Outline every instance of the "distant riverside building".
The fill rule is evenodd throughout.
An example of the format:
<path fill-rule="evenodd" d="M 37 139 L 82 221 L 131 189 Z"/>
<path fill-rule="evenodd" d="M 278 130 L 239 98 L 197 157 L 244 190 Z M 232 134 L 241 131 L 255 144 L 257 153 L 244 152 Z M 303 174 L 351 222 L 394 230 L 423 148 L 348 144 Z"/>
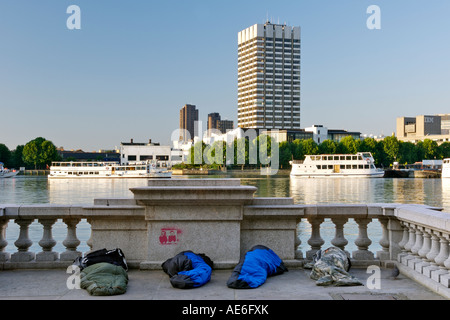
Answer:
<path fill-rule="evenodd" d="M 421 115 L 414 117 L 401 117 L 397 118 L 397 125 L 396 132 L 398 140 L 413 142 L 422 141 L 426 139 L 430 139 L 439 143 L 450 141 L 450 114 L 439 114 L 437 115 Z"/>
<path fill-rule="evenodd" d="M 234 128 L 234 124 L 232 120 L 221 120 L 221 117 L 219 113 L 210 113 L 211 114 L 208 114 L 207 130 L 214 129 L 218 130 L 222 133 L 226 133 L 228 129 L 229 130 L 235 129 Z"/>
<path fill-rule="evenodd" d="M 291 129 L 300 129 L 300 27 L 294 27 L 267 22 L 263 24 L 256 24 L 238 33 L 238 127 L 244 128 Z"/>
<path fill-rule="evenodd" d="M 186 104 L 180 111 L 180 140 L 186 142 L 194 139 L 195 129 L 195 122 L 199 120 L 199 115 L 195 105 Z"/>
<path fill-rule="evenodd" d="M 172 159 L 172 151 L 171 146 L 161 146 L 160 143 L 153 143 L 150 138 L 147 143 L 134 142 L 132 138 L 129 142 L 122 142 L 120 146 L 120 164 L 127 164 L 131 162 L 142 161 L 156 161 L 161 166 L 165 167 L 171 165 Z"/>

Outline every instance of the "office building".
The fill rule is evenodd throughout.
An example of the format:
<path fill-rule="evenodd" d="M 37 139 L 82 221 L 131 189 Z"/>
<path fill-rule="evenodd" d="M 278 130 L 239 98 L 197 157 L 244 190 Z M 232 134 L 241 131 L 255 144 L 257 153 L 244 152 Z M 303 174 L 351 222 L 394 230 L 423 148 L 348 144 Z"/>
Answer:
<path fill-rule="evenodd" d="M 414 117 L 401 117 L 397 118 L 397 125 L 396 132 L 398 140 L 413 142 L 422 141 L 428 139 L 435 141 L 439 144 L 441 143 L 450 141 L 450 114 L 440 114 L 436 115 L 421 115 Z"/>
<path fill-rule="evenodd" d="M 198 110 L 195 105 L 186 104 L 180 111 L 180 141 L 186 142 L 194 139 L 195 129 L 195 123 L 199 118 Z"/>
<path fill-rule="evenodd" d="M 226 133 L 228 129 L 229 130 L 235 129 L 234 128 L 234 124 L 232 120 L 221 120 L 221 117 L 219 113 L 209 113 L 208 116 L 207 127 L 209 133 L 210 128 L 211 129 L 219 130 L 222 133 Z"/>
<path fill-rule="evenodd" d="M 263 24 L 256 24 L 238 33 L 238 127 L 244 128 L 291 129 L 300 129 L 300 27 L 294 27 L 267 22 Z"/>

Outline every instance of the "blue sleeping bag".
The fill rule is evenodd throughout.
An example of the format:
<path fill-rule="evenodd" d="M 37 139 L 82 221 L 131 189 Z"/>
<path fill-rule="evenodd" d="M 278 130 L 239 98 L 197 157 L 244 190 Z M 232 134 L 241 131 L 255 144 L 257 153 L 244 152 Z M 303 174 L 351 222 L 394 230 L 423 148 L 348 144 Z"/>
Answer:
<path fill-rule="evenodd" d="M 288 271 L 283 262 L 274 251 L 262 245 L 257 245 L 249 250 L 234 269 L 230 277 L 227 282 L 227 286 L 230 288 L 241 289 L 247 289 L 256 288 L 265 283 L 267 277 L 281 274 Z"/>
<path fill-rule="evenodd" d="M 169 275 L 172 286 L 176 288 L 185 289 L 200 287 L 210 281 L 213 266 L 213 262 L 210 258 L 203 254 L 197 254 L 190 251 L 183 251 L 176 255 L 176 256 L 165 261 L 162 265 L 164 272 Z"/>

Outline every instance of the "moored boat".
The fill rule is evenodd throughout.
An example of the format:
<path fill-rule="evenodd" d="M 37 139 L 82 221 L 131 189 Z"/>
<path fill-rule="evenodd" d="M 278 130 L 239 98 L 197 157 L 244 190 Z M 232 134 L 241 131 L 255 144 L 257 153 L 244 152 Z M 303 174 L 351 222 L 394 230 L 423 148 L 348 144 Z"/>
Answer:
<path fill-rule="evenodd" d="M 135 162 L 122 165 L 117 162 L 110 162 L 53 162 L 50 168 L 50 173 L 48 176 L 49 179 L 65 178 L 171 178 L 172 172 L 164 168 L 159 167 L 154 163 L 150 161 Z"/>
<path fill-rule="evenodd" d="M 18 170 L 5 168 L 3 162 L 0 162 L 0 178 L 8 178 L 16 176 L 19 172 Z"/>
<path fill-rule="evenodd" d="M 384 171 L 375 167 L 373 156 L 370 152 L 360 152 L 356 154 L 334 154 L 312 155 L 306 155 L 304 160 L 294 160 L 289 163 L 292 165 L 291 176 L 312 177 L 367 177 L 380 178 L 384 176 Z"/>

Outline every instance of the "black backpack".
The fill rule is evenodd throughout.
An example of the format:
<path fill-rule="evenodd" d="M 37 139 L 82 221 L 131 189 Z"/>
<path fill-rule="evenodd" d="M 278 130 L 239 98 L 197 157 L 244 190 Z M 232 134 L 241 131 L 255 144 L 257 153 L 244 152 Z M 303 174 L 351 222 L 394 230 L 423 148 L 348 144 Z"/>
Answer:
<path fill-rule="evenodd" d="M 77 257 L 72 264 L 78 266 L 82 270 L 87 267 L 94 264 L 103 262 L 110 263 L 114 265 L 121 266 L 128 272 L 128 266 L 123 251 L 119 248 L 117 248 L 112 250 L 102 249 L 92 252 L 88 254 L 83 258 L 81 257 Z"/>

